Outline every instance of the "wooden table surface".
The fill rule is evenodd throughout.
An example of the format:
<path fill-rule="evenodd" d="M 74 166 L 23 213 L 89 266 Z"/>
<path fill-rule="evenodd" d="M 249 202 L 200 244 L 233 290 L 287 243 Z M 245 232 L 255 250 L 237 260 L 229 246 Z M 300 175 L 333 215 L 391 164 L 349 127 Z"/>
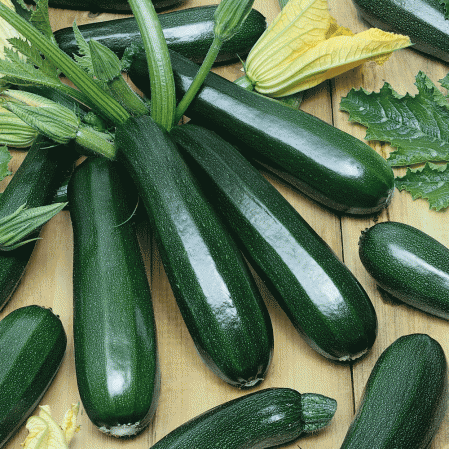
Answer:
<path fill-rule="evenodd" d="M 377 217 L 341 217 L 323 209 L 292 189 L 271 180 L 288 200 L 333 249 L 365 287 L 375 307 L 379 322 L 378 337 L 370 353 L 362 360 L 347 365 L 337 364 L 325 359 L 312 350 L 298 334 L 262 284 L 261 288 L 273 322 L 275 341 L 275 353 L 268 375 L 258 389 L 275 386 L 290 387 L 302 392 L 315 392 L 335 398 L 339 405 L 332 423 L 323 431 L 300 439 L 287 448 L 318 449 L 333 449 L 340 446 L 360 399 L 364 386 L 374 364 L 383 350 L 400 336 L 412 333 L 426 333 L 438 340 L 449 356 L 448 323 L 401 304 L 393 304 L 382 299 L 373 280 L 364 269 L 358 257 L 358 239 L 362 230 L 373 225 L 375 221 L 398 221 L 412 225 L 426 232 L 449 247 L 449 234 L 447 230 L 448 212 L 432 212 L 424 200 L 412 201 L 410 194 L 396 191 L 391 205 Z M 146 449 L 183 422 L 214 406 L 244 394 L 220 380 L 200 360 L 177 308 L 149 229 L 143 224 L 140 228 L 140 238 L 153 294 L 162 376 L 162 389 L 158 408 L 152 425 L 135 439 L 119 440 L 101 434 L 89 421 L 81 406 L 80 418 L 81 430 L 70 444 L 73 449 L 101 449 L 105 448 Z M 20 286 L 0 315 L 0 319 L 15 309 L 30 304 L 49 306 L 61 317 L 68 335 L 68 347 L 62 366 L 41 404 L 50 404 L 58 421 L 70 404 L 79 400 L 75 376 L 72 331 L 72 232 L 69 212 L 63 211 L 45 226 Z M 362 140 L 366 132 L 363 127 L 349 123 L 347 114 L 339 111 L 340 100 L 352 87 L 379 90 L 385 81 L 401 94 L 417 92 L 414 83 L 416 73 L 421 69 L 435 82 L 444 77 L 449 69 L 446 65 L 407 49 L 395 53 L 383 66 L 368 63 L 307 92 L 302 108 Z M 351 0 L 329 0 L 330 11 L 340 24 L 358 33 L 368 27 L 359 16 Z M 121 17 L 116 15 L 51 9 L 51 22 L 54 30 L 72 25 L 74 19 L 79 24 Z M 256 0 L 254 7 L 264 14 L 269 22 L 279 13 L 278 0 Z M 448 441 L 448 415 L 431 448 L 442 449 Z M 28 433 L 23 425 L 17 435 L 6 444 L 6 449 L 19 448 Z M 232 80 L 240 75 L 240 64 L 218 69 L 220 74 Z M 216 3 L 212 0 L 187 0 L 181 8 Z M 24 152 L 15 152 L 11 168 L 14 172 L 23 158 Z M 383 157 L 390 150 L 386 144 L 370 143 Z M 5 180 L 0 187 L 7 186 Z"/>

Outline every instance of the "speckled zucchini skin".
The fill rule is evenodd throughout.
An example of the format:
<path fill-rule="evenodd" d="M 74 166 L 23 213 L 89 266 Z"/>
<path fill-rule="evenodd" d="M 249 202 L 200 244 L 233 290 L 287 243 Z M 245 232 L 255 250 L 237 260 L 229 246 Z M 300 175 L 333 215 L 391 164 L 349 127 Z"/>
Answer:
<path fill-rule="evenodd" d="M 101 431 L 116 437 L 132 436 L 145 429 L 153 417 L 158 403 L 160 380 L 155 327 L 150 290 L 133 223 L 130 219 L 137 197 L 129 179 L 125 182 L 116 169 L 119 165 L 102 158 L 89 158 L 77 167 L 69 182 L 68 192 L 74 237 L 73 286 L 74 290 L 74 319 L 73 326 L 76 374 L 79 392 L 85 410 L 90 419 Z"/>

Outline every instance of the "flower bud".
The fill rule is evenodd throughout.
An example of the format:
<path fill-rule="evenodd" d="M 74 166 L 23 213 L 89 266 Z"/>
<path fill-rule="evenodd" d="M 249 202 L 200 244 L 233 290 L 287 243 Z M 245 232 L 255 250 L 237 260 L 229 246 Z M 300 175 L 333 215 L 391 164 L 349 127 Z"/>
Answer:
<path fill-rule="evenodd" d="M 214 29 L 215 37 L 219 39 L 223 42 L 229 40 L 238 30 L 249 14 L 255 0 L 222 0 L 214 14 L 215 27 Z"/>

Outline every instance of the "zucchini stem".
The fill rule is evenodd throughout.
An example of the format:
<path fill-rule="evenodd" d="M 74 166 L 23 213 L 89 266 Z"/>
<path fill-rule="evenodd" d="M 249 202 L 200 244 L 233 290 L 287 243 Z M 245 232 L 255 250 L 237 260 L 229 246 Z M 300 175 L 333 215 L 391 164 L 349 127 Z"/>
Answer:
<path fill-rule="evenodd" d="M 128 112 L 114 99 L 99 87 L 94 80 L 87 74 L 66 54 L 34 27 L 19 15 L 0 2 L 0 16 L 28 40 L 50 61 L 58 67 L 67 78 L 91 100 L 90 103 L 94 105 L 96 110 L 115 124 L 124 123 L 129 117 Z"/>
<path fill-rule="evenodd" d="M 202 86 L 215 61 L 223 43 L 221 39 L 215 36 L 206 56 L 191 85 L 178 105 L 176 109 L 175 123 L 178 123 Z"/>
<path fill-rule="evenodd" d="M 150 0 L 129 0 L 129 4 L 134 15 L 140 31 L 143 42 L 147 60 L 150 79 L 151 91 L 151 116 L 156 123 L 169 131 L 173 127 L 176 107 L 176 94 L 173 74 L 168 47 L 166 42 L 158 16 L 152 3 Z"/>

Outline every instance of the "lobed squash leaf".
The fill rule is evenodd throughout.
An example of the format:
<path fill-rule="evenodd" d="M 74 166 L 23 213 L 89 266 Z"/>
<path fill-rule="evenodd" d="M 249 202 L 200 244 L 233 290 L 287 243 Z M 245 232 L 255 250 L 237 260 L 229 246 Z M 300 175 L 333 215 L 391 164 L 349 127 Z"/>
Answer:
<path fill-rule="evenodd" d="M 449 207 L 449 171 L 446 164 L 439 165 L 428 163 L 422 167 L 414 169 L 407 169 L 406 176 L 395 178 L 395 186 L 400 190 L 405 190 L 411 193 L 413 199 L 422 198 L 428 200 L 430 207 L 438 211 Z"/>
<path fill-rule="evenodd" d="M 349 119 L 367 126 L 366 139 L 382 141 L 390 143 L 396 150 L 391 153 L 388 160 L 393 167 L 405 166 L 432 161 L 449 161 L 449 104 L 446 98 L 423 72 L 419 72 L 416 78 L 416 85 L 419 93 L 414 96 L 407 94 L 402 96 L 395 92 L 389 84 L 385 83 L 378 93 L 369 93 L 363 89 L 357 90 L 352 89 L 345 98 L 341 99 L 340 108 L 345 111 L 349 112 Z"/>

